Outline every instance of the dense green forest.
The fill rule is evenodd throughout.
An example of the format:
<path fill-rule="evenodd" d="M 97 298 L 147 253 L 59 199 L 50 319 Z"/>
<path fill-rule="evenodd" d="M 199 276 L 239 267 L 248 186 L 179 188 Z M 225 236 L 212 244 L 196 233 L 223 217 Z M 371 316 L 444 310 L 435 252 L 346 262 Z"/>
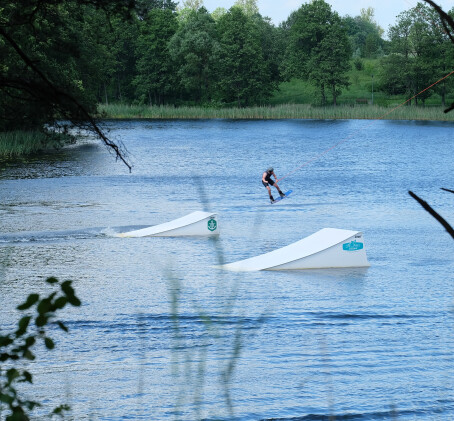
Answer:
<path fill-rule="evenodd" d="M 203 0 L 187 0 L 179 7 L 171 0 L 140 0 L 128 2 L 97 0 L 72 0 L 63 2 L 22 0 L 1 5 L 0 11 L 0 132 L 37 129 L 63 119 L 75 122 L 86 121 L 96 113 L 99 104 L 122 104 L 156 106 L 197 106 L 217 108 L 273 105 L 285 103 L 306 103 L 325 106 L 348 102 L 359 103 L 374 90 L 376 100 L 386 105 L 385 98 L 413 96 L 454 69 L 454 48 L 437 12 L 422 2 L 397 16 L 395 24 L 386 32 L 374 21 L 374 9 L 361 10 L 358 16 L 340 16 L 325 0 L 313 0 L 303 4 L 278 26 L 259 13 L 256 0 L 238 0 L 230 10 L 219 8 L 210 13 L 203 6 Z M 432 97 L 441 106 L 454 91 L 454 79 L 449 78 L 418 96 L 412 103 L 424 105 Z M 285 93 L 289 90 L 300 93 L 291 99 Z M 367 82 L 359 89 L 358 81 L 365 78 Z"/>

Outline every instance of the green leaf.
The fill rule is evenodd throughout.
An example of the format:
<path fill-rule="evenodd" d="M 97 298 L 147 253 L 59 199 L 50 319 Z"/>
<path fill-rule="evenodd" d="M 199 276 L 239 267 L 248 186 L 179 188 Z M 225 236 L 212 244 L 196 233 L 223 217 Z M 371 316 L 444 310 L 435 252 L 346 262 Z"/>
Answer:
<path fill-rule="evenodd" d="M 57 279 L 54 277 L 48 277 L 50 278 L 46 279 L 46 282 L 50 284 L 54 284 L 59 282 L 58 279 Z"/>
<path fill-rule="evenodd" d="M 27 299 L 26 302 L 18 306 L 17 309 L 22 311 L 23 310 L 29 309 L 32 306 L 39 300 L 39 295 L 37 294 L 30 294 Z"/>
<path fill-rule="evenodd" d="M 0 354 L 0 362 L 3 362 L 14 358 L 12 358 L 13 356 L 7 353 L 4 353 Z"/>
<path fill-rule="evenodd" d="M 24 378 L 23 380 L 24 382 L 33 383 L 32 379 L 32 375 L 31 373 L 27 371 L 23 371 L 23 378 Z"/>
<path fill-rule="evenodd" d="M 61 285 L 61 289 L 66 293 L 67 290 L 70 289 L 72 290 L 71 283 L 73 282 L 70 280 L 66 280 L 68 281 L 64 281 Z"/>
<path fill-rule="evenodd" d="M 40 315 L 42 315 L 50 311 L 51 309 L 51 303 L 49 299 L 48 298 L 41 300 L 41 301 L 38 305 L 37 310 Z"/>
<path fill-rule="evenodd" d="M 30 419 L 25 413 L 23 408 L 20 406 L 14 406 L 12 410 L 13 411 L 12 415 L 8 416 L 5 421 L 29 421 Z M 29 402 L 25 402 L 26 405 Z"/>
<path fill-rule="evenodd" d="M 0 336 L 0 347 L 5 347 L 13 343 L 13 340 L 8 336 Z"/>
<path fill-rule="evenodd" d="M 0 402 L 3 402 L 9 405 L 13 403 L 14 399 L 15 398 L 11 396 L 6 394 L 0 394 Z"/>
<path fill-rule="evenodd" d="M 65 404 L 64 404 L 54 409 L 52 413 L 56 415 L 62 415 L 63 411 L 69 411 L 71 409 L 69 405 Z"/>
<path fill-rule="evenodd" d="M 34 336 L 31 336 L 27 337 L 25 341 L 25 346 L 26 344 L 27 348 L 33 346 L 35 344 L 36 340 Z"/>
<path fill-rule="evenodd" d="M 16 332 L 16 336 L 19 337 L 26 333 L 28 327 L 31 319 L 31 316 L 26 316 L 22 318 L 21 318 L 18 324 L 19 329 Z"/>
<path fill-rule="evenodd" d="M 64 308 L 68 301 L 69 300 L 65 297 L 60 297 L 55 301 L 54 305 L 56 309 L 60 309 Z"/>
<path fill-rule="evenodd" d="M 36 326 L 41 327 L 46 325 L 48 320 L 48 317 L 42 314 L 38 316 L 35 321 Z"/>
<path fill-rule="evenodd" d="M 80 300 L 75 296 L 74 290 L 71 285 L 72 281 L 67 281 L 63 282 L 61 286 L 62 291 L 64 292 L 67 298 L 69 303 L 74 306 L 80 306 L 81 304 Z"/>
<path fill-rule="evenodd" d="M 46 348 L 50 350 L 53 349 L 54 349 L 55 345 L 52 339 L 47 337 L 44 340 Z"/>
<path fill-rule="evenodd" d="M 62 283 L 61 286 L 62 291 L 68 296 L 73 296 L 74 294 L 74 290 L 71 285 L 72 281 L 69 280 Z"/>
<path fill-rule="evenodd" d="M 68 297 L 68 300 L 70 304 L 77 307 L 81 305 L 81 301 L 74 295 L 75 296 Z"/>
<path fill-rule="evenodd" d="M 35 356 L 30 350 L 26 350 L 26 351 L 23 356 L 24 356 L 25 359 L 30 360 L 35 360 L 36 357 Z"/>
<path fill-rule="evenodd" d="M 8 381 L 8 383 L 11 383 L 20 376 L 20 375 L 19 371 L 14 368 L 10 368 L 12 369 L 7 370 L 6 374 Z"/>

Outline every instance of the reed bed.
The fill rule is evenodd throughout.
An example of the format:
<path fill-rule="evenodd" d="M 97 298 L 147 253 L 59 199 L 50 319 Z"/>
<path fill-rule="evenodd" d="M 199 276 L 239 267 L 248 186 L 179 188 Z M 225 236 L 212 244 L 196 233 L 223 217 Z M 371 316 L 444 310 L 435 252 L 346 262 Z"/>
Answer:
<path fill-rule="evenodd" d="M 454 121 L 454 112 L 445 114 L 442 107 L 431 107 L 399 106 L 399 104 L 389 107 L 385 107 L 369 105 L 346 105 L 323 107 L 318 107 L 305 104 L 292 104 L 272 106 L 262 106 L 242 108 L 220 108 L 198 107 L 151 106 L 116 104 L 100 105 L 99 110 L 104 117 L 115 119 L 246 119 L 354 119 L 421 120 Z"/>
<path fill-rule="evenodd" d="M 9 132 L 0 132 L 0 158 L 12 158 L 29 155 L 45 149 L 54 148 L 58 147 L 70 140 L 68 136 L 60 133 L 46 133 L 38 131 L 11 131 Z"/>

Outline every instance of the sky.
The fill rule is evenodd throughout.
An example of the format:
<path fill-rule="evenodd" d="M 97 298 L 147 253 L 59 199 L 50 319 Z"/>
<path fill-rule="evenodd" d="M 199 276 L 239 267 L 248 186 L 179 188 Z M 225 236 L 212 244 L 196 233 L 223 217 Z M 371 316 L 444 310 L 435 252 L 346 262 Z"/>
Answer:
<path fill-rule="evenodd" d="M 336 11 L 342 16 L 348 15 L 353 16 L 358 16 L 362 8 L 372 7 L 375 11 L 375 21 L 384 29 L 386 34 L 389 26 L 396 24 L 396 16 L 400 13 L 416 6 L 418 0 L 325 0 Z M 298 9 L 307 0 L 258 0 L 257 5 L 262 16 L 270 17 L 275 25 L 277 25 L 288 18 L 291 12 Z M 207 10 L 211 12 L 219 7 L 223 7 L 228 10 L 235 2 L 235 0 L 204 0 L 203 3 Z M 436 0 L 434 1 L 446 11 L 454 7 L 454 0 Z M 184 2 L 180 0 L 181 5 Z"/>

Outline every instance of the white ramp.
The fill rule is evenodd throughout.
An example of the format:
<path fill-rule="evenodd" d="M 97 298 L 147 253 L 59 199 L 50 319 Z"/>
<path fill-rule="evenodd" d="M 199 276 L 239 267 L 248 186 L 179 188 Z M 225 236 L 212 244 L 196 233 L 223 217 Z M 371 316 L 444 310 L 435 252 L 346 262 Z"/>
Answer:
<path fill-rule="evenodd" d="M 224 269 L 235 271 L 283 270 L 308 269 L 331 268 L 362 267 L 366 267 L 371 266 L 367 260 L 366 251 L 364 245 L 362 232 L 331 228 L 325 228 L 299 241 L 284 247 L 262 255 L 221 266 Z"/>
<path fill-rule="evenodd" d="M 117 234 L 118 237 L 135 237 L 158 236 L 210 236 L 219 234 L 219 225 L 217 219 L 217 214 L 207 212 L 197 211 L 182 217 L 162 224 L 124 233 Z"/>

